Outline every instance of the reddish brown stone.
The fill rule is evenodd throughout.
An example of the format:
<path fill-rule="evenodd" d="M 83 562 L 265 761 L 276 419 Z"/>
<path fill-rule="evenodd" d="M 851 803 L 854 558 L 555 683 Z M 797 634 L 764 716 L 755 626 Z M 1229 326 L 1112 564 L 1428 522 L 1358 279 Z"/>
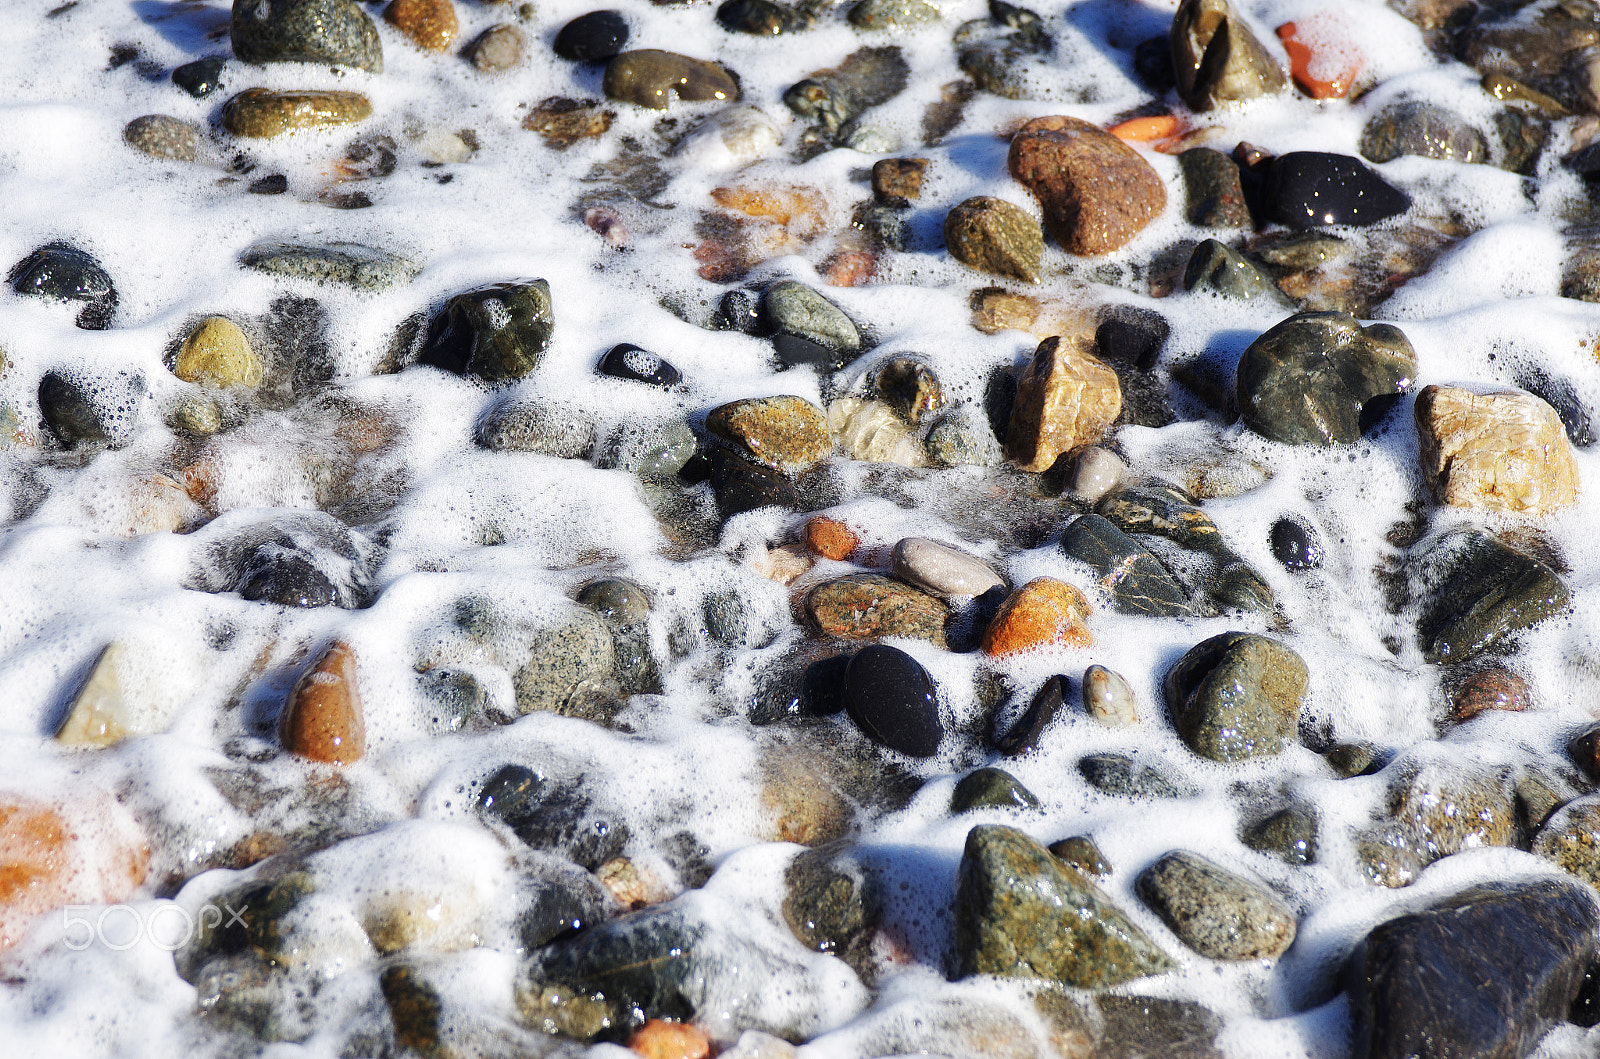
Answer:
<path fill-rule="evenodd" d="M 823 516 L 815 516 L 807 522 L 804 532 L 807 546 L 815 553 L 825 558 L 843 561 L 860 545 L 859 537 L 841 521 Z"/>
<path fill-rule="evenodd" d="M 451 0 L 393 0 L 383 12 L 383 17 L 419 46 L 432 51 L 445 51 L 458 34 L 458 20 Z"/>
<path fill-rule="evenodd" d="M 691 1024 L 672 1022 L 659 1019 L 650 1019 L 634 1033 L 628 1042 L 628 1048 L 646 1059 L 706 1059 L 711 1053 L 710 1040 L 704 1032 Z"/>
<path fill-rule="evenodd" d="M 1012 139 L 1008 159 L 1010 173 L 1033 192 L 1042 207 L 1045 223 L 1058 243 L 1069 252 L 1085 256 L 1113 252 L 1126 244 L 1166 208 L 1166 187 L 1154 169 L 1132 148 L 1098 126 L 1067 116 L 1048 116 L 1028 122 Z"/>
<path fill-rule="evenodd" d="M 880 160 L 874 163 L 871 173 L 872 188 L 876 195 L 904 198 L 908 200 L 919 198 L 924 174 L 928 165 L 928 160 L 919 158 L 891 158 Z"/>
<path fill-rule="evenodd" d="M 313 760 L 340 765 L 349 764 L 363 756 L 365 743 L 363 713 L 357 686 L 356 661 L 353 649 L 336 640 L 300 679 L 291 692 L 279 720 L 280 739 L 285 748 L 296 754 Z"/>
<path fill-rule="evenodd" d="M 987 629 L 982 649 L 990 655 L 1005 656 L 1048 645 L 1089 646 L 1094 642 L 1085 622 L 1091 607 L 1081 592 L 1073 586 L 1049 577 L 1040 577 L 1015 590 L 1004 602 Z"/>
<path fill-rule="evenodd" d="M 1520 712 L 1528 708 L 1530 701 L 1529 689 L 1522 677 L 1496 665 L 1470 673 L 1456 688 L 1451 699 L 1451 717 L 1457 722 L 1465 722 L 1486 711 L 1493 710 Z"/>
<path fill-rule="evenodd" d="M 823 633 L 846 639 L 868 640 L 892 636 L 902 636 L 927 640 L 942 648 L 946 646 L 944 627 L 950 611 L 944 603 L 926 592 L 885 576 L 874 574 L 858 574 L 819 584 L 806 597 L 806 609 Z"/>

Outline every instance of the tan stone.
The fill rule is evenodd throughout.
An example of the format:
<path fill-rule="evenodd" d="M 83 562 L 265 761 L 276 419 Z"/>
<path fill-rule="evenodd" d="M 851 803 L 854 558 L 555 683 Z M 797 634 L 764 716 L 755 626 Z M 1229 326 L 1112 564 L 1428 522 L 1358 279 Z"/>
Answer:
<path fill-rule="evenodd" d="M 1521 390 L 1478 394 L 1456 387 L 1427 386 L 1417 397 L 1414 413 L 1421 445 L 1421 464 L 1438 502 L 1462 508 L 1541 515 L 1575 503 L 1580 488 L 1575 458 L 1560 419 L 1551 405 Z"/>
<path fill-rule="evenodd" d="M 285 748 L 298 755 L 318 761 L 339 765 L 349 764 L 364 755 L 365 742 L 363 713 L 357 685 L 356 660 L 353 650 L 342 642 L 334 641 L 293 687 L 279 720 L 279 735 Z"/>
<path fill-rule="evenodd" d="M 340 91 L 275 91 L 258 87 L 245 90 L 228 101 L 222 109 L 221 121 L 225 129 L 235 136 L 245 138 L 270 138 L 302 130 L 330 128 L 359 122 L 372 115 L 371 103 L 359 93 Z"/>
<path fill-rule="evenodd" d="M 768 840 L 816 846 L 841 837 L 849 832 L 853 815 L 850 805 L 813 763 L 809 762 L 799 753 L 779 751 L 763 762 L 760 801 L 769 828 L 765 836 Z"/>
<path fill-rule="evenodd" d="M 812 569 L 814 561 L 804 544 L 787 544 L 770 549 L 758 548 L 746 557 L 745 564 L 759 575 L 785 586 L 791 585 L 802 576 Z"/>
<path fill-rule="evenodd" d="M 833 447 L 827 418 L 821 410 L 799 396 L 781 395 L 772 397 L 736 401 L 716 407 L 707 415 L 706 426 L 710 432 L 735 445 L 756 462 L 786 473 L 802 470 L 828 454 Z"/>
<path fill-rule="evenodd" d="M 1036 299 L 1026 295 L 1012 293 L 996 286 L 975 291 L 971 300 L 973 327 L 987 335 L 1010 329 L 1031 332 L 1040 314 L 1040 306 Z"/>
<path fill-rule="evenodd" d="M 1040 577 L 1016 590 L 1006 599 L 986 630 L 982 650 L 993 656 L 1006 656 L 1049 645 L 1070 646 L 1090 646 L 1094 642 L 1085 622 L 1091 606 L 1077 587 L 1049 577 Z"/>
<path fill-rule="evenodd" d="M 1010 173 L 1033 192 L 1040 204 L 1046 226 L 1062 248 L 1076 255 L 1101 255 L 1121 248 L 1165 209 L 1167 196 L 1164 181 L 1138 152 L 1098 126 L 1065 115 L 1032 119 L 1013 137 L 1007 158 Z"/>
<path fill-rule="evenodd" d="M 457 36 L 458 20 L 451 0 L 392 0 L 383 13 L 383 18 L 422 48 L 434 51 L 444 51 Z"/>
<path fill-rule="evenodd" d="M 904 420 L 887 403 L 844 396 L 828 405 L 827 415 L 829 428 L 834 437 L 851 458 L 862 462 L 895 463 L 910 467 L 925 467 L 929 465 L 926 449 L 908 428 Z"/>
<path fill-rule="evenodd" d="M 256 387 L 261 382 L 263 371 L 261 360 L 252 349 L 243 331 L 228 318 L 213 315 L 198 323 L 182 344 L 173 365 L 173 373 L 182 380 L 200 385 L 222 388 L 233 387 Z"/>
<path fill-rule="evenodd" d="M 122 644 L 113 642 L 102 650 L 89 676 L 75 697 L 65 720 L 54 736 L 57 741 L 64 744 L 98 749 L 113 745 L 135 732 L 137 727 L 132 710 L 124 693 L 122 677 L 126 651 Z"/>
<path fill-rule="evenodd" d="M 711 1041 L 703 1031 L 691 1024 L 650 1019 L 628 1039 L 628 1048 L 646 1059 L 706 1059 L 711 1053 Z"/>
<path fill-rule="evenodd" d="M 1092 341 L 1076 336 L 1047 338 L 1041 343 L 1019 381 L 1006 439 L 1006 455 L 1026 470 L 1040 472 L 1049 469 L 1062 454 L 1096 442 L 1117 417 L 1121 409 L 1120 385 L 1115 371 L 1092 354 Z"/>
<path fill-rule="evenodd" d="M 602 885 L 612 897 L 625 908 L 637 909 L 664 902 L 673 896 L 656 874 L 647 868 L 626 857 L 616 857 L 599 866 L 595 873 Z"/>

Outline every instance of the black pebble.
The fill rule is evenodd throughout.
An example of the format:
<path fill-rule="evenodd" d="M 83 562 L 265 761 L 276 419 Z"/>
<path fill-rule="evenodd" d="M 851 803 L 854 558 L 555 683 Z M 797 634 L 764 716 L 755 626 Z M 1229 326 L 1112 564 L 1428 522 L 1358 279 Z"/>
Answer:
<path fill-rule="evenodd" d="M 1171 332 L 1170 325 L 1161 314 L 1151 309 L 1130 305 L 1120 305 L 1113 308 L 1096 330 L 1096 345 L 1100 358 L 1123 362 L 1148 371 L 1154 367 Z"/>
<path fill-rule="evenodd" d="M 245 600 L 308 608 L 328 606 L 338 603 L 339 595 L 331 580 L 304 555 L 275 544 L 265 544 L 252 556 L 236 589 Z"/>
<path fill-rule="evenodd" d="M 860 650 L 847 666 L 845 681 L 845 707 L 853 721 L 873 740 L 889 748 L 914 757 L 929 757 L 937 752 L 943 731 L 939 716 L 934 683 L 924 668 L 906 652 L 886 645 L 875 644 Z"/>
<path fill-rule="evenodd" d="M 254 181 L 246 187 L 249 193 L 261 195 L 275 195 L 285 193 L 288 188 L 288 181 L 285 174 L 273 174 Z"/>
<path fill-rule="evenodd" d="M 76 318 L 77 327 L 89 330 L 102 330 L 108 328 L 117 303 L 117 296 L 109 275 L 95 258 L 86 252 L 64 242 L 52 242 L 36 249 L 14 266 L 7 276 L 17 294 L 55 300 L 87 303 Z"/>
<path fill-rule="evenodd" d="M 806 337 L 789 334 L 777 334 L 772 337 L 773 348 L 782 367 L 811 366 L 830 372 L 842 367 L 845 361 L 840 352 Z"/>
<path fill-rule="evenodd" d="M 220 77 L 228 58 L 221 56 L 212 56 L 182 65 L 173 70 L 171 77 L 174 83 L 195 98 L 205 98 L 223 86 Z"/>
<path fill-rule="evenodd" d="M 718 23 L 726 31 L 761 36 L 771 36 L 805 29 L 805 20 L 793 10 L 768 0 L 726 0 L 719 7 L 715 16 Z"/>
<path fill-rule="evenodd" d="M 609 59 L 624 50 L 629 37 L 628 23 L 619 11 L 612 10 L 600 10 L 587 13 L 572 20 L 563 27 L 556 37 L 553 48 L 558 56 L 575 61 L 597 61 Z"/>
<path fill-rule="evenodd" d="M 721 448 L 710 451 L 711 471 L 710 477 L 719 515 L 724 519 L 762 507 L 775 506 L 796 510 L 801 506 L 801 498 L 793 482 L 778 472 L 755 465 Z"/>
<path fill-rule="evenodd" d="M 1016 756 L 1033 750 L 1044 730 L 1050 723 L 1062 705 L 1069 683 L 1067 676 L 1057 674 L 1050 677 L 1036 694 L 1028 708 L 1004 736 L 997 734 L 994 743 L 997 749 L 1007 756 Z"/>
<path fill-rule="evenodd" d="M 524 766 L 509 763 L 496 772 L 482 787 L 478 800 L 479 811 L 505 822 L 521 840 L 532 848 L 562 852 L 577 864 L 591 871 L 618 853 L 629 837 L 628 827 L 592 813 L 589 801 L 578 785 L 551 788 L 539 774 Z"/>
<path fill-rule="evenodd" d="M 1270 544 L 1273 556 L 1289 570 L 1313 569 L 1322 566 L 1323 548 L 1316 532 L 1309 526 L 1293 518 L 1281 518 L 1272 525 L 1270 536 Z"/>
<path fill-rule="evenodd" d="M 624 343 L 615 346 L 601 359 L 598 369 L 602 374 L 617 378 L 637 381 L 665 388 L 678 384 L 682 380 L 681 372 L 674 366 L 657 355 L 631 343 Z"/>
<path fill-rule="evenodd" d="M 764 337 L 772 332 L 760 310 L 760 295 L 753 291 L 738 289 L 725 293 L 719 303 L 719 310 L 730 328 L 758 337 Z"/>
<path fill-rule="evenodd" d="M 845 709 L 845 678 L 851 655 L 838 655 L 815 662 L 808 666 L 802 678 L 802 694 L 799 707 L 801 715 L 820 717 L 835 715 Z"/>
<path fill-rule="evenodd" d="M 1324 152 L 1292 152 L 1273 159 L 1266 183 L 1265 198 L 1270 219 L 1299 229 L 1333 224 L 1362 226 L 1371 225 L 1401 213 L 1411 207 L 1410 197 L 1385 181 L 1376 171 L 1354 157 Z"/>
<path fill-rule="evenodd" d="M 1177 85 L 1172 58 L 1172 46 L 1168 36 L 1164 35 L 1144 40 L 1134 47 L 1133 64 L 1135 73 L 1148 89 L 1159 96 Z"/>

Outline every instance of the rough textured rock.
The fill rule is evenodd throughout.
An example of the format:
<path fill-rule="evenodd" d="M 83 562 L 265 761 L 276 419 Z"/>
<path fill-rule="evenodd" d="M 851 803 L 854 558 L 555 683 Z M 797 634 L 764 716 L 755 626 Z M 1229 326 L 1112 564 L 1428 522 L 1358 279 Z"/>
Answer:
<path fill-rule="evenodd" d="M 931 592 L 946 596 L 973 597 L 1004 584 L 1003 579 L 986 564 L 972 555 L 928 538 L 904 538 L 895 545 L 891 558 L 894 574 Z"/>
<path fill-rule="evenodd" d="M 525 279 L 483 286 L 451 297 L 432 320 L 419 362 L 496 383 L 520 379 L 536 368 L 552 339 L 554 328 L 553 309 L 548 281 Z"/>
<path fill-rule="evenodd" d="M 1018 382 L 1006 437 L 1006 455 L 1026 470 L 1037 472 L 1048 470 L 1062 454 L 1095 442 L 1116 419 L 1122 408 L 1120 383 L 1115 371 L 1092 354 L 1090 341 L 1082 336 L 1046 338 L 1038 347 Z"/>
<path fill-rule="evenodd" d="M 528 660 L 515 675 L 514 683 L 518 713 L 549 711 L 570 715 L 581 712 L 589 695 L 611 679 L 615 668 L 615 648 L 612 634 L 598 617 L 587 611 L 577 611 L 552 628 L 545 630 L 533 642 Z"/>
<path fill-rule="evenodd" d="M 1061 539 L 1061 548 L 1068 555 L 1089 564 L 1099 576 L 1099 585 L 1111 598 L 1114 609 L 1122 613 L 1167 616 L 1186 615 L 1192 610 L 1187 593 L 1164 564 L 1101 515 L 1082 515 L 1069 524 Z"/>
<path fill-rule="evenodd" d="M 880 199 L 898 199 L 913 200 L 919 198 L 923 179 L 928 166 L 928 160 L 919 158 L 888 158 L 879 160 L 872 165 L 871 178 L 874 195 Z"/>
<path fill-rule="evenodd" d="M 1285 90 L 1287 83 L 1283 70 L 1225 0 L 1183 0 L 1174 17 L 1170 35 L 1173 64 L 1181 97 L 1195 111 L 1207 111 L 1219 105 L 1242 102 Z"/>
<path fill-rule="evenodd" d="M 1425 910 L 1395 918 L 1373 929 L 1350 957 L 1346 969 L 1355 1021 L 1355 1053 L 1365 1059 L 1396 1059 L 1424 1055 L 1448 1055 L 1476 1059 L 1523 1059 L 1548 1030 L 1563 1020 L 1596 949 L 1595 931 L 1600 922 L 1592 892 L 1580 884 L 1548 880 L 1475 887 L 1438 902 Z"/>
<path fill-rule="evenodd" d="M 245 138 L 271 138 L 297 131 L 332 128 L 362 121 L 372 115 L 372 106 L 365 96 L 355 92 L 326 90 L 276 91 L 263 88 L 250 88 L 236 95 L 224 105 L 221 116 L 222 125 L 230 134 Z"/>
<path fill-rule="evenodd" d="M 1469 848 L 1512 845 L 1515 839 L 1515 814 L 1510 777 L 1502 772 L 1479 767 L 1407 759 L 1384 771 L 1397 773 L 1390 782 L 1385 809 L 1391 822 L 1400 826 L 1421 863 L 1426 864 Z"/>
<path fill-rule="evenodd" d="M 1288 308 L 1294 305 L 1278 288 L 1268 274 L 1246 255 L 1213 239 L 1206 239 L 1196 246 L 1186 266 L 1183 280 L 1185 291 L 1196 291 L 1239 300 L 1250 300 L 1264 297 L 1267 301 Z"/>
<path fill-rule="evenodd" d="M 1283 738 L 1294 734 L 1309 675 L 1304 662 L 1294 652 L 1275 640 L 1254 634 L 1231 632 L 1214 636 L 1191 648 L 1168 672 L 1164 681 L 1165 696 L 1179 734 L 1190 748 L 1202 756 L 1226 763 L 1280 753 Z"/>
<path fill-rule="evenodd" d="M 1314 862 L 1317 854 L 1317 820 L 1311 813 L 1298 808 L 1290 807 L 1278 811 L 1247 829 L 1241 837 L 1244 844 L 1252 849 L 1273 855 L 1289 864 L 1302 865 Z"/>
<path fill-rule="evenodd" d="M 802 398 L 793 395 L 735 401 L 715 408 L 707 416 L 706 425 L 711 432 L 734 445 L 747 457 L 773 469 L 791 473 L 801 470 L 825 456 L 832 450 L 832 440 L 824 413 Z"/>
<path fill-rule="evenodd" d="M 924 0 L 860 0 L 851 7 L 847 17 L 851 24 L 859 29 L 872 31 L 880 30 L 909 29 L 938 21 L 941 16 L 938 8 Z"/>
<path fill-rule="evenodd" d="M 1191 852 L 1169 852 L 1140 874 L 1135 884 L 1139 895 L 1189 948 L 1213 960 L 1273 959 L 1282 954 L 1294 940 L 1297 925 L 1293 913 L 1281 899 L 1261 885 L 1230 872 Z"/>
<path fill-rule="evenodd" d="M 194 124 L 167 115 L 153 114 L 133 119 L 123 128 L 123 140 L 129 146 L 153 158 L 164 160 L 188 162 L 197 161 L 201 152 L 201 132 Z"/>
<path fill-rule="evenodd" d="M 1429 386 L 1418 393 L 1415 409 L 1422 467 L 1438 502 L 1469 509 L 1543 515 L 1576 502 L 1579 489 L 1578 468 L 1561 419 L 1549 404 L 1521 390 L 1479 394 L 1457 387 Z"/>
<path fill-rule="evenodd" d="M 1043 232 L 1038 223 L 1024 210 L 1005 200 L 988 196 L 979 196 L 962 201 L 947 213 L 944 224 L 944 236 L 949 253 L 964 264 L 974 269 L 1031 283 L 1039 283 L 1039 269 L 1043 251 Z"/>
<path fill-rule="evenodd" d="M 875 742 L 914 757 L 929 757 L 937 752 L 943 734 L 934 682 L 924 668 L 910 654 L 888 645 L 872 644 L 856 653 L 845 668 L 843 691 L 844 705 L 852 720 Z"/>
<path fill-rule="evenodd" d="M 737 101 L 740 97 L 739 88 L 727 70 L 718 64 L 656 49 L 641 49 L 617 54 L 607 65 L 603 81 L 603 91 L 608 98 L 658 110 L 666 109 L 673 95 L 683 101 Z"/>
<path fill-rule="evenodd" d="M 1547 565 L 1478 530 L 1459 530 L 1438 539 L 1417 561 L 1424 600 L 1417 622 L 1425 660 L 1440 663 L 1458 663 L 1481 655 L 1508 637 L 1564 609 L 1571 600 L 1571 591 Z"/>
<path fill-rule="evenodd" d="M 1015 590 L 1005 600 L 985 631 L 982 646 L 986 653 L 1001 657 L 1046 646 L 1089 646 L 1094 642 L 1086 623 L 1091 608 L 1082 593 L 1073 586 L 1050 577 L 1040 577 Z"/>
<path fill-rule="evenodd" d="M 475 69 L 487 74 L 500 73 L 521 66 L 527 49 L 524 33 L 514 25 L 498 24 L 483 31 L 466 49 L 465 56 Z"/>
<path fill-rule="evenodd" d="M 263 368 L 260 358 L 252 349 L 243 331 L 227 317 L 216 316 L 201 320 L 185 339 L 173 364 L 173 373 L 183 381 L 220 388 L 237 387 L 253 388 L 261 383 Z"/>
<path fill-rule="evenodd" d="M 1189 223 L 1202 227 L 1232 229 L 1252 227 L 1252 219 L 1245 199 L 1239 166 L 1225 154 L 1212 148 L 1196 147 L 1182 152 L 1178 157 L 1185 188 L 1185 216 Z"/>
<path fill-rule="evenodd" d="M 927 640 L 941 647 L 946 646 L 944 626 L 949 616 L 949 607 L 922 590 L 878 574 L 858 574 L 816 585 L 806 597 L 806 610 L 824 634 L 849 639 L 874 639 L 890 636 L 903 636 Z"/>
<path fill-rule="evenodd" d="M 357 681 L 355 652 L 346 644 L 336 641 L 322 653 L 291 690 L 278 722 L 279 737 L 284 747 L 297 755 L 317 761 L 339 765 L 350 764 L 363 756 L 365 749 L 364 717 Z"/>
<path fill-rule="evenodd" d="M 454 41 L 459 31 L 459 25 L 452 0 L 392 0 L 383 10 L 383 18 L 421 48 L 432 51 L 444 51 Z"/>
<path fill-rule="evenodd" d="M 380 291 L 409 282 L 422 268 L 418 262 L 372 247 L 356 243 L 338 242 L 316 245 L 265 242 L 256 244 L 245 251 L 240 259 L 243 266 L 278 275 L 320 282 L 335 282 L 370 291 Z"/>
<path fill-rule="evenodd" d="M 1122 247 L 1166 208 L 1166 184 L 1135 150 L 1097 126 L 1073 117 L 1053 116 L 1031 120 L 1013 137 L 1007 158 L 1010 173 L 1033 192 L 1040 203 L 1046 226 L 1060 245 L 1071 253 L 1087 256 L 1109 253 Z"/>
<path fill-rule="evenodd" d="M 844 522 L 825 516 L 817 516 L 808 520 L 803 532 L 806 547 L 821 557 L 838 561 L 846 560 L 861 543 L 859 537 Z"/>
<path fill-rule="evenodd" d="M 1171 799 L 1193 797 L 1200 791 L 1187 781 L 1172 775 L 1157 765 L 1142 763 L 1123 755 L 1113 754 L 1092 754 L 1081 758 L 1076 766 L 1080 774 L 1094 789 L 1117 796 L 1144 799 Z"/>
<path fill-rule="evenodd" d="M 575 407 L 549 400 L 499 402 L 489 409 L 474 430 L 474 441 L 481 447 L 495 451 L 531 452 L 566 459 L 587 459 L 594 449 L 595 428 L 591 418 Z"/>
<path fill-rule="evenodd" d="M 1389 105 L 1369 120 L 1363 131 L 1360 142 L 1361 155 L 1375 163 L 1384 163 L 1402 155 L 1410 155 L 1468 163 L 1488 161 L 1488 148 L 1483 135 L 1450 110 L 1426 101 L 1413 99 Z"/>
<path fill-rule="evenodd" d="M 830 133 L 839 133 L 846 124 L 866 110 L 887 101 L 904 89 L 909 75 L 909 67 L 897 45 L 860 48 L 849 54 L 836 67 L 815 71 L 784 91 L 783 102 L 800 118 L 821 123 Z"/>
<path fill-rule="evenodd" d="M 1060 983 L 1080 988 L 1103 988 L 1170 970 L 1174 963 L 1082 874 L 1062 866 L 1039 843 L 1015 828 L 982 824 L 969 832 L 960 868 L 955 915 L 957 957 L 960 975 L 987 974 Z"/>
<path fill-rule="evenodd" d="M 924 467 L 929 465 L 928 451 L 902 418 L 887 402 L 844 397 L 830 403 L 827 410 L 827 428 L 851 459 L 879 463 L 894 463 L 911 467 Z"/>
<path fill-rule="evenodd" d="M 249 63 L 292 62 L 345 65 L 381 74 L 383 67 L 381 39 L 370 17 L 352 0 L 234 0 L 230 29 L 232 47 L 236 57 Z"/>
<path fill-rule="evenodd" d="M 1590 794 L 1571 801 L 1554 812 L 1534 839 L 1532 851 L 1593 886 L 1600 885 L 1600 795 Z"/>

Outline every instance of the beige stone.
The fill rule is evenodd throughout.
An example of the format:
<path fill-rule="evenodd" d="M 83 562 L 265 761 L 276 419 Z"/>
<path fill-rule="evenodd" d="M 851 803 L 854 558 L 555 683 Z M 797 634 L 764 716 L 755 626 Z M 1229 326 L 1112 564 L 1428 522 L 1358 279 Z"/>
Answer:
<path fill-rule="evenodd" d="M 761 576 L 785 586 L 792 584 L 811 569 L 815 562 L 803 544 L 787 544 L 769 549 L 761 547 L 751 552 L 745 559 L 745 565 Z"/>
<path fill-rule="evenodd" d="M 254 388 L 262 381 L 263 365 L 242 330 L 228 318 L 213 315 L 200 322 L 191 332 L 181 346 L 173 366 L 173 373 L 184 381 L 217 388 L 238 387 Z"/>
<path fill-rule="evenodd" d="M 1006 456 L 1029 471 L 1040 472 L 1049 469 L 1060 455 L 1096 442 L 1117 417 L 1121 409 L 1120 385 L 1115 371 L 1093 355 L 1091 341 L 1080 336 L 1045 338 L 1019 380 L 1006 440 Z"/>
<path fill-rule="evenodd" d="M 1439 503 L 1471 509 L 1540 515 L 1575 503 L 1580 488 L 1575 458 L 1560 419 L 1551 405 L 1521 390 L 1479 394 L 1457 387 L 1428 386 L 1416 397 L 1415 416 L 1420 442 L 1422 468 Z"/>
<path fill-rule="evenodd" d="M 842 448 L 855 460 L 879 463 L 895 463 L 910 467 L 925 467 L 929 465 L 926 449 L 907 427 L 905 421 L 885 402 L 843 397 L 828 405 L 827 414 L 829 429 Z"/>
<path fill-rule="evenodd" d="M 126 650 L 120 643 L 114 642 L 102 650 L 89 676 L 75 697 L 65 720 L 54 736 L 57 741 L 64 744 L 98 749 L 113 745 L 136 731 L 133 713 L 124 693 L 121 671 L 124 665 Z"/>

